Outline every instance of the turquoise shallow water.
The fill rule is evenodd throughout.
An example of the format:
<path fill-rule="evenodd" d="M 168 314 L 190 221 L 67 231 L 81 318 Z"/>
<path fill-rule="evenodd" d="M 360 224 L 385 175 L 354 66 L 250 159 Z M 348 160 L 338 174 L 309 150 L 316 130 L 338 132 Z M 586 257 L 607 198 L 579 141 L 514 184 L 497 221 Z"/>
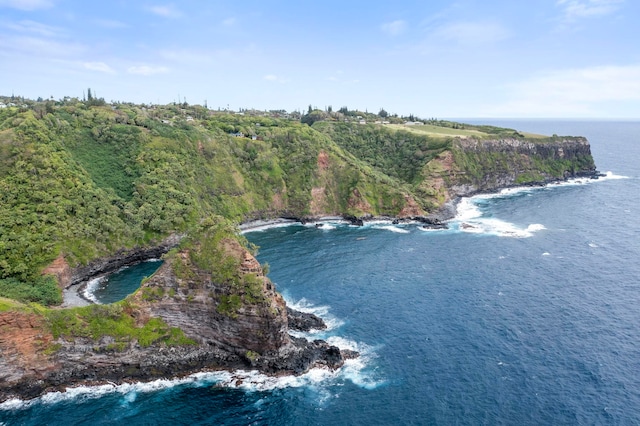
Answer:
<path fill-rule="evenodd" d="M 415 225 L 397 226 L 381 223 L 358 228 L 332 223 L 321 227 L 292 226 L 245 234 L 249 240 L 261 246 L 258 259 L 271 265 L 270 277 L 293 306 L 321 314 L 331 326 L 328 331 L 308 337 L 328 338 L 334 344 L 359 350 L 364 355 L 335 374 L 316 370 L 301 378 L 268 379 L 254 373 L 243 373 L 241 386 L 232 375 L 202 375 L 182 382 L 168 381 L 136 386 L 96 388 L 76 391 L 73 395 L 52 395 L 31 403 L 10 402 L 0 410 L 0 421 L 6 424 L 192 424 L 277 425 L 394 424 L 640 424 L 640 224 L 640 123 L 540 122 L 496 122 L 526 131 L 588 136 L 599 170 L 613 174 L 599 181 L 519 191 L 465 200 L 449 231 L 425 232 Z"/>

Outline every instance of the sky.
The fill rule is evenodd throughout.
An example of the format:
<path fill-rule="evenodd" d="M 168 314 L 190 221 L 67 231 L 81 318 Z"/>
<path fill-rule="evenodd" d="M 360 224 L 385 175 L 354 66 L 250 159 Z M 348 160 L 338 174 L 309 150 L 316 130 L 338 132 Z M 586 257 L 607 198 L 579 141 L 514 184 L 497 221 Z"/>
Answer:
<path fill-rule="evenodd" d="M 381 108 L 400 115 L 412 114 L 425 118 L 567 118 L 640 119 L 640 1 L 636 0 L 429 0 L 364 1 L 204 0 L 169 1 L 0 0 L 0 94 L 39 98 L 82 97 L 87 88 L 107 101 L 166 104 L 177 101 L 235 110 L 240 108 L 306 110 L 309 105 L 323 109 L 329 106 L 378 112 Z"/>

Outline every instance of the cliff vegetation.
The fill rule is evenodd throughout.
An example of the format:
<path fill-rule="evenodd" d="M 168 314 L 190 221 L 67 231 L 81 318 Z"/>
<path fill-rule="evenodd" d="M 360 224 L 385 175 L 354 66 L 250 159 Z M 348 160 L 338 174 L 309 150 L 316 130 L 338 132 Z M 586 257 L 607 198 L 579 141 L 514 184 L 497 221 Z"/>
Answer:
<path fill-rule="evenodd" d="M 236 224 L 250 220 L 283 217 L 304 219 L 332 215 L 356 218 L 376 216 L 411 217 L 433 215 L 455 197 L 520 184 L 536 184 L 596 172 L 588 143 L 584 138 L 530 135 L 515 130 L 432 119 L 390 116 L 383 109 L 377 114 L 341 109 L 337 111 L 310 109 L 305 115 L 280 111 L 212 111 L 196 104 L 140 105 L 71 98 L 41 101 L 0 98 L 0 253 L 0 323 L 3 327 L 0 362 L 6 383 L 41 380 L 17 393 L 26 396 L 79 380 L 91 371 L 101 371 L 94 379 L 159 376 L 175 370 L 186 372 L 205 366 L 252 366 L 268 371 L 301 371 L 318 362 L 337 367 L 343 358 L 338 350 L 320 342 L 300 342 L 288 335 L 287 307 L 251 253 L 255 250 L 237 233 Z M 102 270 L 113 258 L 125 263 L 127 256 L 145 257 L 144 251 L 165 253 L 165 264 L 128 299 L 111 305 L 60 309 L 61 290 L 75 279 Z M 15 363 L 18 358 L 32 363 L 30 371 Z M 175 356 L 161 351 L 166 347 L 181 348 Z M 119 354 L 105 362 L 104 353 Z"/>

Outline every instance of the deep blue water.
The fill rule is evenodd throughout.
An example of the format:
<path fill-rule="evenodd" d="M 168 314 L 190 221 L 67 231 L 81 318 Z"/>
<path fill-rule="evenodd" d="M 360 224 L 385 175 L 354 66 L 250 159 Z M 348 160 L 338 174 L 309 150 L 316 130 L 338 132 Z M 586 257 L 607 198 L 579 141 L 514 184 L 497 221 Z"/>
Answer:
<path fill-rule="evenodd" d="M 640 122 L 495 122 L 525 131 L 588 136 L 598 168 L 614 175 L 595 182 L 520 191 L 465 201 L 450 231 L 426 232 L 413 225 L 394 227 L 384 223 L 357 228 L 333 223 L 322 228 L 293 226 L 246 234 L 249 240 L 261 246 L 258 260 L 270 263 L 270 277 L 292 305 L 324 315 L 331 328 L 317 335 L 343 347 L 357 348 L 363 356 L 335 374 L 315 370 L 304 377 L 269 380 L 257 374 L 239 373 L 244 380 L 237 388 L 231 375 L 204 375 L 187 381 L 75 391 L 74 396 L 52 395 L 38 402 L 4 404 L 0 419 L 7 424 L 170 424 L 291 425 L 554 424 L 640 424 Z"/>

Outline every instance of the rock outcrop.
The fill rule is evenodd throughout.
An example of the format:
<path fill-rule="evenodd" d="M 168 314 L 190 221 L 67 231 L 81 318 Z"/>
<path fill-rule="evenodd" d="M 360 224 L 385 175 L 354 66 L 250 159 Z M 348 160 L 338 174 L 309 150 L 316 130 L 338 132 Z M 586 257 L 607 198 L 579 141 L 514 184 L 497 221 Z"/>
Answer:
<path fill-rule="evenodd" d="M 198 371 L 222 369 L 256 369 L 269 374 L 300 374 L 313 367 L 339 368 L 346 358 L 358 355 L 348 351 L 344 352 L 320 340 L 311 341 L 290 336 L 289 329 L 306 330 L 326 327 L 319 317 L 290 310 L 254 257 L 234 239 L 224 239 L 220 244 L 226 256 L 223 260 L 234 262 L 236 276 L 227 282 L 198 266 L 187 249 L 171 253 L 156 273 L 118 310 L 114 310 L 117 315 L 130 317 L 136 324 L 148 324 L 151 319 L 157 319 L 169 329 L 184 334 L 183 344 L 169 344 L 162 340 L 149 345 L 135 338 L 119 340 L 108 334 L 93 338 L 85 332 L 74 334 L 62 332 L 55 338 L 45 318 L 36 314 L 13 311 L 0 313 L 1 339 L 0 352 L 0 401 L 15 397 L 30 399 L 48 391 L 61 390 L 74 385 L 147 380 L 185 375 Z"/>

